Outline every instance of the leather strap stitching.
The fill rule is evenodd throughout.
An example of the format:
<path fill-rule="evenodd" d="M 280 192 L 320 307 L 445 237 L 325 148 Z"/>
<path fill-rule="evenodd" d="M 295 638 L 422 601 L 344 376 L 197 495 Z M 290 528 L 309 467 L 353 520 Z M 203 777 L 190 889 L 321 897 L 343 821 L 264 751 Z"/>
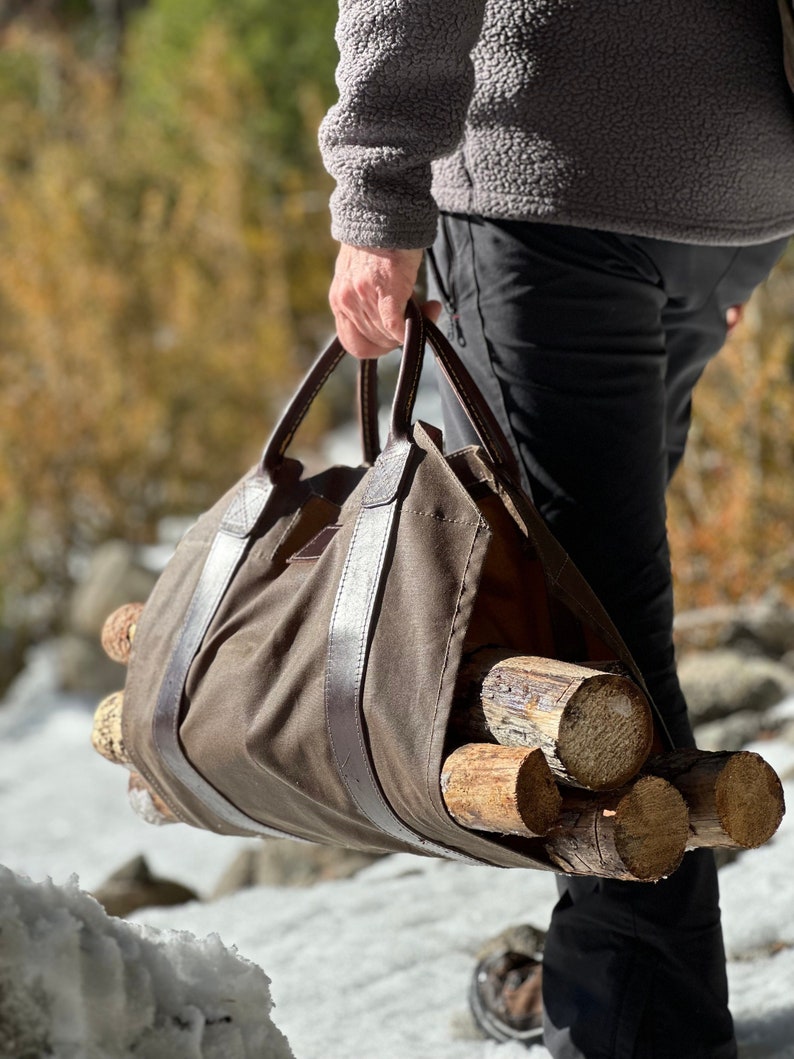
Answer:
<path fill-rule="evenodd" d="M 290 425 L 277 451 L 279 456 L 283 457 L 285 453 L 315 398 L 345 354 L 344 349 L 340 346 L 334 358 L 328 365 L 318 380 L 314 388 L 307 396 L 301 407 L 297 412 L 294 420 Z"/>
<path fill-rule="evenodd" d="M 287 832 L 267 826 L 248 816 L 229 801 L 192 766 L 184 752 L 179 737 L 179 718 L 183 693 L 190 667 L 218 607 L 246 551 L 250 536 L 264 511 L 272 494 L 272 487 L 259 493 L 259 511 L 251 514 L 248 533 L 244 538 L 219 529 L 212 543 L 177 637 L 160 690 L 152 719 L 152 738 L 162 762 L 176 780 L 193 794 L 216 816 L 240 830 L 276 837 L 294 837 Z M 226 512 L 233 510 L 248 483 L 247 477 L 232 498 Z"/>

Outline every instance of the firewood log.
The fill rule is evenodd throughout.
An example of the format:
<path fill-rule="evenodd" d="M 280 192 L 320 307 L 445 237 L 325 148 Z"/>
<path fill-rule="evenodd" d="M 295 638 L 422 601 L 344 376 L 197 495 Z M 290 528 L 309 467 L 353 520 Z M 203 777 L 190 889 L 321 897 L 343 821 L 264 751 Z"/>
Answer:
<path fill-rule="evenodd" d="M 478 651 L 463 670 L 450 724 L 456 743 L 492 741 L 510 747 L 540 746 L 559 782 L 596 790 L 619 788 L 639 772 L 652 747 L 653 725 L 648 701 L 618 663 L 605 663 L 603 671 L 544 658 L 516 656 L 498 649 Z M 127 663 L 143 604 L 133 603 L 120 608 L 107 618 L 101 640 L 108 655 L 116 661 Z"/>
<path fill-rule="evenodd" d="M 459 824 L 470 829 L 535 838 L 542 835 L 541 844 L 551 861 L 567 874 L 581 874 L 629 880 L 655 881 L 675 870 L 683 857 L 689 832 L 687 807 L 682 797 L 669 782 L 646 776 L 624 790 L 599 793 L 555 787 L 550 797 L 551 772 L 539 749 L 508 748 L 489 744 L 467 744 L 449 755 L 442 766 L 441 785 L 446 808 Z"/>
<path fill-rule="evenodd" d="M 143 603 L 131 603 L 123 606 L 114 611 L 105 621 L 101 635 L 101 643 L 104 650 L 112 660 L 127 665 L 138 621 L 144 605 Z"/>
<path fill-rule="evenodd" d="M 124 743 L 122 729 L 123 692 L 119 691 L 108 696 L 101 701 L 95 711 L 91 737 L 92 745 L 98 753 L 109 761 L 129 767 L 131 766 L 131 759 Z"/>
<path fill-rule="evenodd" d="M 489 744 L 467 744 L 454 751 L 442 764 L 441 787 L 446 807 L 456 821 L 469 829 L 501 832 L 506 834 L 545 835 L 556 819 L 563 805 L 551 771 L 540 748 L 519 748 L 496 746 Z"/>
<path fill-rule="evenodd" d="M 778 829 L 785 811 L 785 801 L 781 783 L 773 768 L 759 755 L 749 751 L 729 752 L 709 752 L 691 749 L 682 749 L 651 758 L 645 767 L 648 773 L 664 778 L 678 789 L 689 806 L 691 833 L 687 848 L 755 848 L 768 841 Z"/>
<path fill-rule="evenodd" d="M 562 789 L 563 805 L 557 824 L 541 842 L 551 861 L 565 874 L 598 876 L 633 881 L 656 881 L 671 874 L 679 866 L 684 854 L 689 833 L 688 811 L 684 799 L 674 787 L 659 777 L 645 776 L 621 791 L 595 793 L 570 789 Z"/>
<path fill-rule="evenodd" d="M 540 746 L 557 780 L 567 785 L 595 790 L 617 789 L 637 775 L 652 749 L 653 725 L 649 704 L 641 690 L 628 678 L 546 658 L 513 656 L 497 649 L 477 652 L 462 671 L 450 721 L 452 742 L 495 742 L 508 746 Z"/>
<path fill-rule="evenodd" d="M 94 749 L 107 760 L 124 766 L 131 771 L 128 783 L 128 799 L 135 813 L 148 823 L 160 825 L 179 821 L 156 792 L 152 790 L 141 775 L 137 772 L 124 742 L 122 730 L 123 692 L 119 691 L 104 698 L 95 711 L 91 738 Z"/>
<path fill-rule="evenodd" d="M 178 819 L 164 801 L 150 787 L 139 773 L 134 772 L 129 776 L 128 787 L 128 800 L 135 813 L 146 822 L 158 826 L 179 822 Z"/>
<path fill-rule="evenodd" d="M 679 751 L 652 757 L 643 775 L 630 786 L 598 793 L 566 786 L 555 791 L 548 762 L 556 756 L 564 776 L 568 776 L 572 760 L 585 763 L 572 770 L 595 783 L 593 761 L 603 769 L 609 746 L 631 758 L 647 733 L 644 723 L 647 702 L 600 680 L 610 675 L 547 660 L 504 658 L 489 665 L 483 683 L 480 717 L 487 719 L 486 735 L 494 741 L 494 730 L 501 738 L 483 746 L 464 746 L 452 751 L 442 765 L 441 787 L 450 812 L 464 827 L 529 838 L 538 843 L 555 865 L 565 873 L 651 881 L 669 874 L 677 867 L 686 846 L 754 848 L 771 838 L 785 812 L 782 788 L 773 770 L 755 753 Z M 170 822 L 176 817 L 133 767 L 122 734 L 123 692 L 106 697 L 96 711 L 91 741 L 101 755 L 132 770 L 130 796 L 136 811 L 152 822 Z M 468 731 L 476 711 L 472 702 L 455 712 L 451 731 Z M 545 725 L 545 749 L 532 744 L 530 738 Z M 597 753 L 587 758 L 585 736 L 595 740 Z M 620 742 L 620 717 L 633 735 Z M 549 691 L 556 679 L 559 693 L 555 701 Z M 523 745 L 498 745 L 522 737 Z M 636 692 L 631 682 L 613 674 L 610 679 L 623 681 Z M 594 718 L 609 730 L 599 733 Z"/>

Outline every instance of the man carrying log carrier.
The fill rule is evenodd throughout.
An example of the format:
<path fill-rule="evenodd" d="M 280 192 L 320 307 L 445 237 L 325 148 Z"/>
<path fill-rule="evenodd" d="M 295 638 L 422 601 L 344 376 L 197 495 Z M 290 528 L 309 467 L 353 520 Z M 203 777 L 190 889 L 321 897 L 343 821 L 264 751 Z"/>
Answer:
<path fill-rule="evenodd" d="M 333 232 L 342 244 L 330 297 L 342 342 L 355 357 L 378 357 L 402 341 L 404 311 L 426 248 L 436 296 L 448 312 L 448 332 L 513 443 L 537 507 L 599 595 L 632 651 L 676 745 L 691 746 L 693 737 L 673 664 L 671 585 L 665 523 L 664 489 L 684 453 L 692 387 L 743 303 L 779 257 L 794 226 L 794 118 L 784 76 L 776 5 L 744 0 L 700 4 L 567 0 L 340 0 L 338 100 L 320 130 L 324 161 L 338 184 L 332 200 Z M 555 1059 L 726 1059 L 737 1054 L 727 995 L 715 866 L 709 850 L 698 850 L 669 879 L 656 883 L 562 878 L 543 958 L 544 1040 Z M 533 961 L 504 953 L 477 997 L 482 1024 L 496 1038 L 522 1037 L 521 981 L 532 983 Z M 448 449 L 474 440 L 451 398 L 445 422 Z"/>

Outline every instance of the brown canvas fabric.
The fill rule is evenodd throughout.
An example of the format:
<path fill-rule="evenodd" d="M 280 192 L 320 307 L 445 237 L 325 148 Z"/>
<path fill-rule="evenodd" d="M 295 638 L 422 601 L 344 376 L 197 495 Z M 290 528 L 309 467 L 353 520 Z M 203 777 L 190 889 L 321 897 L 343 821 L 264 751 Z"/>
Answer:
<path fill-rule="evenodd" d="M 444 809 L 439 780 L 457 674 L 466 652 L 487 644 L 576 661 L 617 658 L 634 665 L 601 606 L 494 453 L 474 448 L 446 457 L 437 446 L 435 432 L 418 424 L 398 429 L 373 467 L 335 468 L 305 479 L 297 462 L 280 458 L 275 471 L 256 467 L 191 528 L 158 582 L 138 624 L 125 693 L 125 740 L 141 773 L 185 822 L 226 833 L 258 833 L 257 824 L 302 839 L 371 850 L 407 850 L 454 856 L 505 866 L 551 867 L 539 841 L 487 836 L 460 828 Z M 173 732 L 162 722 L 174 660 L 200 608 L 212 613 L 174 700 Z M 241 558 L 225 591 L 217 590 L 205 570 L 238 540 Z M 360 776 L 335 743 L 340 735 L 360 744 Z M 361 719 L 348 718 L 344 687 L 351 677 L 351 704 L 360 690 Z M 283 450 L 297 424 L 281 425 L 275 432 Z M 258 517 L 246 538 L 237 526 Z M 208 583 L 218 597 L 205 607 Z M 445 341 L 431 328 L 434 348 Z M 366 532 L 380 545 L 374 556 Z M 456 374 L 454 359 L 444 366 Z"/>

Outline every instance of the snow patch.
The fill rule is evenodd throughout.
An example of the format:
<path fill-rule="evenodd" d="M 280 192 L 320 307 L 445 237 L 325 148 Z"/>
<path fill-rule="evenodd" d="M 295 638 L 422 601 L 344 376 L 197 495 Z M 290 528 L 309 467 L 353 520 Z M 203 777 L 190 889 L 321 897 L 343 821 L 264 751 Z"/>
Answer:
<path fill-rule="evenodd" d="M 0 865 L 0 930 L 4 942 L 0 951 L 0 1056 L 56 1055 L 60 1059 L 122 1059 L 132 1054 L 148 1059 L 295 1059 L 287 1040 L 271 1020 L 270 982 L 264 972 L 211 935 L 201 940 L 186 932 L 160 931 L 109 917 L 97 902 L 81 891 L 74 876 L 62 887 L 49 880 L 36 884 Z"/>

